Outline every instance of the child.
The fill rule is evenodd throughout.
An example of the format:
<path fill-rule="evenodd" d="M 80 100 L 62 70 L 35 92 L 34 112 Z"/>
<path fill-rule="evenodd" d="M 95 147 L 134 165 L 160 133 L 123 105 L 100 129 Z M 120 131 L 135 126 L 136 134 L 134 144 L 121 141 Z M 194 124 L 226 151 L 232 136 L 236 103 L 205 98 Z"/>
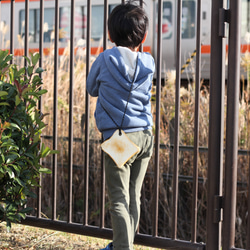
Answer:
<path fill-rule="evenodd" d="M 113 232 L 113 242 L 108 245 L 105 249 L 129 250 L 133 249 L 133 243 L 135 234 L 139 223 L 140 211 L 140 200 L 142 183 L 145 176 L 148 164 L 153 151 L 152 119 L 150 98 L 151 98 L 152 79 L 155 67 L 153 58 L 150 54 L 138 52 L 139 47 L 145 40 L 147 36 L 148 19 L 144 11 L 141 7 L 130 2 L 115 7 L 111 13 L 108 22 L 108 26 L 109 38 L 116 46 L 101 53 L 94 62 L 87 78 L 87 91 L 92 96 L 98 96 L 95 113 L 96 124 L 100 132 L 102 132 L 104 140 L 109 139 L 122 122 L 122 129 L 127 135 L 141 150 L 125 163 L 121 168 L 117 167 L 115 163 L 109 155 L 105 153 L 105 169 L 106 181 L 110 203 L 110 210 Z"/>

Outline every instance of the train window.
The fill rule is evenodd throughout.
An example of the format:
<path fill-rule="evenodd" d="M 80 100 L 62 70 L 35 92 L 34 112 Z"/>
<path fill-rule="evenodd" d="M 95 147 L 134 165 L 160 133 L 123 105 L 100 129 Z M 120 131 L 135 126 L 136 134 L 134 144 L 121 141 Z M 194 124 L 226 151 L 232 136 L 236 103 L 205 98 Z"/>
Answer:
<path fill-rule="evenodd" d="M 44 42 L 50 42 L 53 35 L 54 25 L 54 12 L 55 12 L 54 8 L 46 8 L 44 11 Z M 37 30 L 40 30 L 40 10 L 36 10 L 39 15 L 38 15 L 36 23 L 37 23 Z M 39 42 L 39 38 L 38 36 L 35 42 Z"/>
<path fill-rule="evenodd" d="M 31 43 L 35 43 L 39 42 L 40 19 L 40 10 L 38 9 L 30 9 L 29 12 L 29 40 Z M 55 12 L 54 8 L 45 8 L 44 11 L 44 42 L 49 42 L 54 39 L 53 38 L 54 34 L 53 35 L 54 25 L 54 16 Z M 21 37 L 24 37 L 25 33 L 25 10 L 21 10 L 19 13 L 19 33 Z M 61 42 L 62 41 L 62 37 L 60 37 Z"/>
<path fill-rule="evenodd" d="M 241 32 L 243 36 L 248 33 L 250 32 L 250 13 L 249 15 L 250 9 L 250 2 L 249 0 L 247 1 L 248 0 L 244 0 L 242 1 L 242 5 L 241 22 Z"/>
<path fill-rule="evenodd" d="M 163 2 L 163 11 L 162 28 L 162 38 L 165 39 L 170 39 L 172 36 L 173 28 L 172 21 L 172 3 L 170 2 Z"/>
<path fill-rule="evenodd" d="M 91 28 L 91 38 L 94 40 L 98 40 L 102 37 L 103 33 L 103 25 L 104 11 L 104 7 L 102 6 L 92 6 L 92 11 Z"/>
<path fill-rule="evenodd" d="M 202 19 L 205 20 L 206 20 L 207 16 L 206 18 L 207 14 L 204 10 L 202 13 Z"/>
<path fill-rule="evenodd" d="M 191 1 L 183 1 L 182 12 L 182 38 L 187 39 L 194 38 L 195 34 L 195 1 L 193 0 Z M 162 30 L 162 35 L 163 39 L 169 39 L 172 37 L 173 29 L 173 10 L 172 3 L 169 1 L 164 1 L 163 4 L 163 9 Z"/>
<path fill-rule="evenodd" d="M 103 35 L 103 27 L 104 9 L 103 5 L 92 5 L 91 30 L 91 38 L 94 40 L 100 40 Z M 85 39 L 86 37 L 87 8 L 84 6 L 77 6 L 75 9 L 75 35 L 76 39 Z M 59 41 L 67 41 L 70 37 L 70 7 L 60 7 L 59 12 L 59 30 L 60 28 L 59 37 Z M 40 9 L 29 9 L 29 42 L 39 42 L 40 16 Z M 53 8 L 44 8 L 44 42 L 49 42 L 54 39 L 54 35 L 55 9 Z M 25 33 L 25 10 L 21 10 L 19 13 L 19 34 L 23 37 Z M 110 10 L 116 5 L 109 5 L 109 12 Z"/>
<path fill-rule="evenodd" d="M 70 39 L 70 22 L 71 18 L 70 17 L 71 13 L 71 9 L 68 7 L 64 7 L 60 8 L 60 19 L 59 25 L 61 32 L 59 32 L 59 39 L 63 40 L 61 41 L 66 41 Z M 85 38 L 86 21 L 86 15 L 84 12 L 84 7 L 82 6 L 76 6 L 75 9 L 75 38 L 78 39 L 76 40 Z"/>
<path fill-rule="evenodd" d="M 30 10 L 29 13 L 29 38 L 30 42 L 35 42 L 35 38 L 36 36 L 35 31 L 36 33 L 35 24 L 36 14 L 36 10 Z M 20 37 L 24 37 L 25 31 L 25 12 L 23 9 L 19 14 L 19 34 L 22 36 Z"/>
<path fill-rule="evenodd" d="M 195 35 L 195 1 L 185 1 L 183 2 L 182 13 L 182 38 L 193 38 Z"/>

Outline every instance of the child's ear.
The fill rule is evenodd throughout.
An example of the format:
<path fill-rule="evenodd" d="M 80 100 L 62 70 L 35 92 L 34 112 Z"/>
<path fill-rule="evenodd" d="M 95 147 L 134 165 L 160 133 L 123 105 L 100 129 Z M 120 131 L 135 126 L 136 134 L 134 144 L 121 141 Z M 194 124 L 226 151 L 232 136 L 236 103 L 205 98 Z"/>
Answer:
<path fill-rule="evenodd" d="M 141 43 L 143 44 L 145 41 L 147 37 L 148 34 L 148 30 L 145 34 L 145 35 Z"/>

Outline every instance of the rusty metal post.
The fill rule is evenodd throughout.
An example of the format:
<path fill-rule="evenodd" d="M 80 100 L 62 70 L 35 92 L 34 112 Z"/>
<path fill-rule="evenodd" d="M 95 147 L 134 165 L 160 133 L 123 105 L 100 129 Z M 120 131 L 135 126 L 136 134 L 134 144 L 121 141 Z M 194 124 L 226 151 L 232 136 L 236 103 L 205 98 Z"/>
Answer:
<path fill-rule="evenodd" d="M 219 203 L 217 198 L 222 196 L 222 176 L 223 154 L 223 143 L 224 121 L 224 111 L 225 75 L 224 71 L 225 67 L 225 42 L 221 33 L 221 31 L 224 27 L 225 23 L 221 22 L 220 9 L 223 9 L 226 1 L 222 0 L 212 0 L 211 44 L 210 77 L 210 99 L 209 130 L 209 138 L 208 161 L 208 173 L 207 218 L 207 233 L 206 250 L 219 250 L 221 245 L 221 234 L 220 207 L 214 206 Z"/>
<path fill-rule="evenodd" d="M 223 223 L 223 235 L 222 246 L 224 250 L 230 249 L 234 246 L 235 236 L 236 199 L 237 185 L 237 170 L 238 148 L 238 126 L 239 104 L 240 68 L 240 56 L 241 20 L 240 16 L 241 8 L 241 1 L 230 0 L 229 19 L 229 35 L 228 68 L 227 95 L 227 114 L 226 137 L 226 146 L 225 169 L 225 193 L 224 200 Z"/>

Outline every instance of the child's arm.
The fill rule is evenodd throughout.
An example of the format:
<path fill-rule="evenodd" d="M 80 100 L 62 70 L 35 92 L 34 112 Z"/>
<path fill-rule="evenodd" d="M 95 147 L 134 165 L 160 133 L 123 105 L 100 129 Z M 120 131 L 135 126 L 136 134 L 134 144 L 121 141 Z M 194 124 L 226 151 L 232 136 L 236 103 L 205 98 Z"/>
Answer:
<path fill-rule="evenodd" d="M 100 66 L 98 58 L 97 58 L 93 64 L 91 68 L 87 78 L 86 85 L 87 90 L 90 95 L 95 97 L 98 96 L 99 89 L 99 85 L 98 76 L 100 72 Z"/>

